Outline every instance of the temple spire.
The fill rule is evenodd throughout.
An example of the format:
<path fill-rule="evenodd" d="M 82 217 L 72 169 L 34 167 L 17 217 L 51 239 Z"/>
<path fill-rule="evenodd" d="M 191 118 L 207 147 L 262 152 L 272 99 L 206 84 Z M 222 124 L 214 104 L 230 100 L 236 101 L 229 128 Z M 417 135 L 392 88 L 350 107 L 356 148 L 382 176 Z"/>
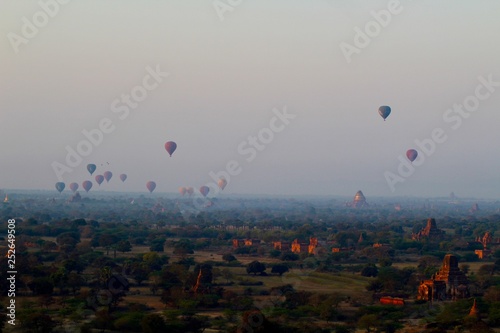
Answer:
<path fill-rule="evenodd" d="M 474 301 L 469 313 L 469 317 L 470 316 L 474 317 L 479 318 L 479 311 L 478 311 L 476 299 L 474 299 Z"/>

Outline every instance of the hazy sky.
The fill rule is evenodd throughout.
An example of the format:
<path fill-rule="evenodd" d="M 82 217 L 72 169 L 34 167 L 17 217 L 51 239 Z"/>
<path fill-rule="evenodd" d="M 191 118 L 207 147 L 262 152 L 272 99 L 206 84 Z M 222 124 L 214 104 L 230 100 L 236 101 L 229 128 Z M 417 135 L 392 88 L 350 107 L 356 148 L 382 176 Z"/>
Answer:
<path fill-rule="evenodd" d="M 179 186 L 199 187 L 211 181 L 210 173 L 225 170 L 228 161 L 237 161 L 239 174 L 231 176 L 224 193 L 352 195 L 361 188 L 367 197 L 380 195 L 445 196 L 454 191 L 457 196 L 500 197 L 500 42 L 500 0 L 469 1 L 402 1 L 302 0 L 249 0 L 191 1 L 187 0 L 121 1 L 74 0 L 54 7 L 55 0 L 28 1 L 0 0 L 0 189 L 53 189 L 58 179 L 52 165 L 64 165 L 73 172 L 64 172 L 61 178 L 67 184 L 92 179 L 85 168 L 89 162 L 99 166 L 94 176 L 110 169 L 115 177 L 100 190 L 146 191 L 145 182 L 155 180 L 158 192 L 176 192 Z M 95 130 L 103 119 L 109 119 L 112 129 L 75 168 L 66 165 L 67 148 L 85 147 L 83 130 Z M 413 171 L 397 169 L 409 148 L 417 149 L 426 161 L 419 160 Z M 438 129 L 438 142 L 428 155 L 414 141 L 431 140 L 434 129 Z M 392 112 L 385 123 L 376 110 L 382 105 L 391 105 Z M 177 141 L 178 149 L 170 159 L 164 148 L 165 141 Z M 446 111 L 465 102 L 470 111 Z M 133 93 L 135 97 L 127 105 L 121 97 Z M 120 172 L 129 175 L 125 184 L 118 180 Z M 275 118 L 286 109 L 289 119 Z"/>

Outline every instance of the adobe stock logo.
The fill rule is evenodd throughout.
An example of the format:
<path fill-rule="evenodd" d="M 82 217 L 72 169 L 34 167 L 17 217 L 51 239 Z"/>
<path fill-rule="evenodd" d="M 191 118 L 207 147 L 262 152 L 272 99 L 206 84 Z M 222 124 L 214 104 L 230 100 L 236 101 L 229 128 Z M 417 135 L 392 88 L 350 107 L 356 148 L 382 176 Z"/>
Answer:
<path fill-rule="evenodd" d="M 21 35 L 13 32 L 8 32 L 7 37 L 15 53 L 19 53 L 19 47 L 23 44 L 28 44 L 30 40 L 36 37 L 41 29 L 47 26 L 51 18 L 53 18 L 60 12 L 60 5 L 66 5 L 70 0 L 49 0 L 45 1 L 41 0 L 38 3 L 41 9 L 34 14 L 30 20 L 25 16 L 21 18 L 22 25 L 20 30 Z"/>
<path fill-rule="evenodd" d="M 117 122 L 126 120 L 130 115 L 132 110 L 137 109 L 141 103 L 149 96 L 149 93 L 158 88 L 165 78 L 170 74 L 161 70 L 159 64 L 154 68 L 148 66 L 145 68 L 146 74 L 143 78 L 141 84 L 135 86 L 130 89 L 129 93 L 122 93 L 120 97 L 113 100 L 110 105 L 110 109 L 112 113 L 118 114 L 118 120 L 113 121 L 111 118 L 105 117 L 99 120 L 97 127 L 89 130 L 83 129 L 80 133 L 85 137 L 73 147 L 69 145 L 65 145 L 66 156 L 63 162 L 55 161 L 51 163 L 52 168 L 59 182 L 63 182 L 63 176 L 67 173 L 72 173 L 74 169 L 81 165 L 85 157 L 89 156 L 93 152 L 94 148 L 100 146 L 104 141 L 106 135 L 115 131 Z"/>
<path fill-rule="evenodd" d="M 425 162 L 427 158 L 433 155 L 436 151 L 439 144 L 442 144 L 448 140 L 448 136 L 445 129 L 439 127 L 433 129 L 429 138 L 425 138 L 421 140 L 416 139 L 414 142 L 419 156 L 411 163 L 403 155 L 399 155 L 398 159 L 400 163 L 397 168 L 397 174 L 389 171 L 384 172 L 384 176 L 391 192 L 395 192 L 395 186 L 399 183 L 403 182 L 415 173 L 417 167 L 421 166 Z M 465 97 L 462 103 L 456 103 L 450 108 L 443 113 L 443 121 L 448 124 L 453 131 L 457 130 L 462 126 L 463 120 L 468 118 L 479 109 L 481 102 L 490 98 L 495 91 L 496 87 L 500 87 L 500 82 L 494 81 L 492 73 L 486 78 L 482 76 L 478 77 L 479 84 L 475 87 L 474 94 Z"/>
<path fill-rule="evenodd" d="M 269 120 L 268 125 L 262 128 L 254 135 L 250 135 L 244 140 L 237 145 L 237 151 L 241 158 L 249 164 L 253 162 L 258 156 L 264 150 L 274 141 L 276 136 L 287 128 L 297 115 L 288 112 L 287 105 L 280 110 L 274 107 L 272 111 L 273 115 Z M 212 181 L 205 184 L 210 190 L 212 197 L 216 197 L 221 191 L 217 184 L 219 179 L 224 178 L 229 185 L 231 180 L 243 172 L 243 164 L 240 159 L 232 159 L 227 162 L 224 169 L 217 172 L 211 171 L 208 174 Z M 194 197 L 193 203 L 198 212 L 205 207 L 205 198 L 199 197 Z"/>
<path fill-rule="evenodd" d="M 240 5 L 244 1 L 242 0 L 214 0 L 213 2 L 213 6 L 221 22 L 225 20 L 225 13 L 234 11 L 235 8 Z"/>
<path fill-rule="evenodd" d="M 404 10 L 399 0 L 390 0 L 387 5 L 387 9 L 383 9 L 377 12 L 372 10 L 370 13 L 373 18 L 373 20 L 368 21 L 365 25 L 363 30 L 357 26 L 353 28 L 355 33 L 353 40 L 353 45 L 346 42 L 341 42 L 339 46 L 348 64 L 352 62 L 352 56 L 355 54 L 360 54 L 362 50 L 369 46 L 372 40 L 380 35 L 382 28 L 386 28 L 392 21 L 392 17 L 399 14 Z"/>

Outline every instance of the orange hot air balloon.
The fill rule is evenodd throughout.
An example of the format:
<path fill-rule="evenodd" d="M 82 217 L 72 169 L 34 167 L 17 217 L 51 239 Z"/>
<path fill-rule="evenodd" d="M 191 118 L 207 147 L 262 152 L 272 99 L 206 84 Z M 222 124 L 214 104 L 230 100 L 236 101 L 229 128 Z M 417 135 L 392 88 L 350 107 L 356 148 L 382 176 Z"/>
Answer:
<path fill-rule="evenodd" d="M 155 190 L 156 186 L 156 183 L 154 181 L 151 181 L 147 182 L 146 186 L 147 188 L 150 192 L 151 193 Z"/>
<path fill-rule="evenodd" d="M 69 186 L 72 191 L 75 192 L 77 191 L 79 187 L 78 183 L 73 182 L 73 184 L 72 182 Z"/>
<path fill-rule="evenodd" d="M 207 196 L 210 190 L 208 186 L 203 186 L 199 188 L 199 192 L 205 197 Z"/>
<path fill-rule="evenodd" d="M 175 151 L 177 147 L 177 145 L 176 143 L 172 141 L 169 141 L 165 143 L 165 149 L 169 154 L 171 158 L 172 155 Z"/>
<path fill-rule="evenodd" d="M 89 191 L 92 187 L 93 186 L 92 182 L 87 180 L 82 183 L 82 186 L 86 192 L 90 192 Z"/>
<path fill-rule="evenodd" d="M 95 178 L 95 180 L 98 184 L 100 186 L 104 180 L 104 176 L 102 175 L 96 175 Z"/>
<path fill-rule="evenodd" d="M 406 154 L 407 158 L 412 162 L 417 158 L 418 154 L 417 150 L 411 149 L 406 152 Z"/>
<path fill-rule="evenodd" d="M 103 174 L 106 181 L 109 182 L 109 181 L 112 177 L 112 172 L 108 171 L 105 171 L 107 172 L 103 172 L 105 173 Z"/>
<path fill-rule="evenodd" d="M 222 177 L 218 181 L 218 187 L 223 191 L 227 184 L 228 183 L 226 179 Z"/>
<path fill-rule="evenodd" d="M 384 120 L 389 116 L 391 112 L 391 108 L 388 106 L 380 106 L 378 110 L 378 111 L 380 115 Z"/>
<path fill-rule="evenodd" d="M 179 187 L 179 190 L 178 188 L 179 193 L 183 196 L 185 195 L 187 191 L 186 187 Z"/>
<path fill-rule="evenodd" d="M 59 193 L 60 193 L 64 190 L 65 186 L 65 183 L 63 182 L 57 182 L 55 185 L 56 188 Z"/>
<path fill-rule="evenodd" d="M 123 182 L 127 179 L 127 175 L 125 174 L 120 174 L 120 176 L 119 177 L 122 182 Z"/>

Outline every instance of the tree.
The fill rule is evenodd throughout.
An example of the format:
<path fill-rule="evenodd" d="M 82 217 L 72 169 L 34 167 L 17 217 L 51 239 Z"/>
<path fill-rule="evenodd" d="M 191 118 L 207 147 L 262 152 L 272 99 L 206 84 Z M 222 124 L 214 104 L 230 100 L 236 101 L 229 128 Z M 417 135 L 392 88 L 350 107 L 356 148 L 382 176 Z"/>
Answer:
<path fill-rule="evenodd" d="M 142 264 L 134 269 L 132 275 L 138 286 L 140 286 L 144 280 L 145 281 L 148 278 L 149 272 Z"/>
<path fill-rule="evenodd" d="M 287 265 L 283 264 L 277 264 L 272 267 L 271 273 L 275 274 L 279 274 L 279 276 L 281 276 L 285 273 L 289 271 L 289 267 Z"/>
<path fill-rule="evenodd" d="M 436 273 L 439 269 L 440 265 L 440 263 L 439 259 L 433 256 L 424 256 L 419 259 L 418 270 L 419 273 L 424 274 L 425 278 L 430 278 L 432 274 Z"/>
<path fill-rule="evenodd" d="M 335 333 L 350 333 L 354 331 L 354 328 L 346 325 L 334 325 Z"/>
<path fill-rule="evenodd" d="M 80 234 L 76 232 L 65 232 L 57 236 L 56 241 L 59 246 L 68 245 L 74 248 L 74 247 L 80 240 Z"/>
<path fill-rule="evenodd" d="M 227 268 L 225 268 L 221 270 L 221 276 L 225 278 L 227 283 L 231 282 L 230 281 L 234 276 L 232 272 Z"/>
<path fill-rule="evenodd" d="M 496 301 L 498 302 L 492 302 L 488 313 L 488 320 L 490 324 L 490 325 L 498 327 L 500 324 L 500 302 Z"/>
<path fill-rule="evenodd" d="M 112 234 L 102 234 L 99 238 L 99 246 L 106 248 L 107 253 L 105 254 L 109 255 L 109 251 L 112 245 L 116 243 L 118 241 L 118 237 Z"/>
<path fill-rule="evenodd" d="M 174 249 L 173 253 L 176 254 L 183 256 L 189 254 L 193 254 L 194 252 L 194 246 L 190 240 L 186 239 L 181 239 L 174 245 Z"/>
<path fill-rule="evenodd" d="M 68 276 L 67 270 L 63 267 L 60 267 L 57 271 L 53 273 L 49 276 L 54 286 L 58 286 L 61 294 L 65 294 L 66 292 L 66 288 Z"/>
<path fill-rule="evenodd" d="M 123 332 L 130 331 L 138 332 L 141 331 L 141 324 L 142 320 L 145 315 L 143 312 L 136 311 L 138 312 L 128 312 L 124 315 L 118 319 L 113 322 L 115 329 L 116 329 Z"/>
<path fill-rule="evenodd" d="M 222 258 L 223 260 L 228 262 L 232 262 L 237 260 L 235 256 L 231 254 L 227 253 L 222 256 Z"/>
<path fill-rule="evenodd" d="M 161 315 L 155 314 L 150 314 L 145 316 L 142 320 L 141 324 L 142 328 L 142 332 L 149 333 L 166 332 L 167 330 L 167 326 L 164 320 Z"/>
<path fill-rule="evenodd" d="M 85 284 L 85 281 L 83 277 L 79 274 L 75 272 L 69 272 L 67 282 L 69 289 L 70 287 L 74 295 L 76 293 L 81 287 L 81 286 Z"/>
<path fill-rule="evenodd" d="M 121 240 L 117 245 L 116 250 L 117 250 L 123 253 L 128 252 L 129 252 L 132 250 L 132 246 L 128 240 Z"/>
<path fill-rule="evenodd" d="M 147 252 L 149 253 L 145 253 L 142 257 L 143 263 L 152 270 L 157 271 L 161 270 L 162 266 L 163 265 L 168 263 L 168 257 L 164 256 L 160 257 L 157 252 Z"/>
<path fill-rule="evenodd" d="M 41 306 L 46 308 L 47 310 L 49 307 L 49 306 L 55 303 L 55 300 L 51 295 L 47 294 L 46 295 L 42 295 L 38 297 L 38 304 Z"/>
<path fill-rule="evenodd" d="M 156 239 L 152 241 L 150 247 L 150 251 L 159 252 L 164 252 L 164 247 L 165 239 L 161 238 L 163 239 Z"/>
<path fill-rule="evenodd" d="M 27 330 L 26 332 L 48 333 L 53 331 L 53 329 L 57 326 L 57 322 L 53 320 L 48 314 L 38 312 L 31 315 L 28 320 L 23 323 L 23 326 L 26 326 Z"/>
<path fill-rule="evenodd" d="M 150 279 L 150 290 L 154 296 L 155 295 L 158 290 L 162 282 L 162 279 L 158 272 L 154 272 L 156 273 L 151 274 Z"/>
<path fill-rule="evenodd" d="M 435 317 L 435 321 L 440 325 L 448 327 L 452 327 L 457 324 L 462 322 L 463 318 L 467 316 L 470 310 L 471 304 L 470 300 L 462 299 L 451 303 L 444 305 L 440 313 Z"/>
<path fill-rule="evenodd" d="M 95 317 L 94 321 L 95 327 L 100 329 L 103 331 L 102 332 L 107 329 L 112 329 L 113 327 L 113 317 L 109 314 L 109 309 L 105 308 L 107 309 L 101 309 L 95 313 Z"/>
<path fill-rule="evenodd" d="M 255 276 L 257 273 L 262 274 L 266 269 L 265 265 L 264 264 L 259 262 L 260 261 L 254 261 L 250 263 L 247 266 L 246 270 L 248 274 L 252 274 L 252 272 Z"/>
<path fill-rule="evenodd" d="M 280 257 L 280 260 L 285 261 L 297 261 L 299 259 L 299 255 L 296 254 L 292 252 L 283 252 Z"/>
<path fill-rule="evenodd" d="M 462 264 L 460 265 L 460 269 L 464 274 L 468 274 L 470 269 L 470 265 L 468 264 Z"/>
<path fill-rule="evenodd" d="M 496 266 L 493 264 L 485 264 L 481 266 L 480 267 L 477 273 L 479 275 L 487 275 L 491 276 L 495 274 L 496 270 Z"/>
<path fill-rule="evenodd" d="M 246 247 L 240 247 L 235 250 L 235 253 L 238 254 L 249 254 L 250 252 L 250 247 L 244 246 Z"/>
<path fill-rule="evenodd" d="M 280 327 L 280 325 L 274 322 L 269 321 L 260 310 L 251 310 L 243 313 L 242 318 L 242 326 L 238 328 L 236 332 L 240 333 L 247 332 L 261 333 L 270 332 L 284 332 L 285 330 L 284 328 Z"/>
<path fill-rule="evenodd" d="M 492 286 L 488 288 L 484 294 L 484 300 L 488 301 L 489 302 L 500 302 L 500 286 Z"/>
<path fill-rule="evenodd" d="M 53 293 L 54 285 L 49 277 L 40 277 L 39 278 L 35 278 L 32 282 L 28 284 L 28 286 L 32 291 L 34 295 L 46 295 L 51 294 Z"/>
<path fill-rule="evenodd" d="M 4 313 L 5 311 L 5 307 L 1 305 L 0 306 L 0 333 L 3 332 L 4 326 L 5 328 L 5 324 L 7 321 L 7 317 Z"/>
<path fill-rule="evenodd" d="M 79 260 L 70 259 L 63 261 L 62 265 L 66 270 L 68 272 L 75 271 L 78 273 L 82 273 L 85 268 L 84 264 Z"/>
<path fill-rule="evenodd" d="M 334 308 L 332 303 L 329 299 L 320 305 L 319 310 L 320 314 L 319 312 L 320 317 L 328 322 L 332 321 L 337 319 L 338 315 L 338 311 Z"/>
<path fill-rule="evenodd" d="M 281 255 L 281 251 L 277 250 L 278 249 L 274 249 L 269 252 L 269 256 L 272 258 L 277 258 Z"/>
<path fill-rule="evenodd" d="M 42 246 L 41 246 L 44 251 L 48 252 L 57 250 L 58 244 L 54 242 L 49 240 L 43 242 Z"/>
<path fill-rule="evenodd" d="M 312 293 L 305 291 L 291 291 L 285 293 L 285 301 L 283 305 L 285 308 L 290 309 L 296 309 L 300 307 L 309 303 L 309 300 L 312 295 Z"/>
<path fill-rule="evenodd" d="M 366 289 L 369 291 L 379 292 L 383 290 L 384 286 L 384 284 L 380 281 L 377 279 L 375 280 L 370 282 L 368 286 L 366 286 Z"/>
<path fill-rule="evenodd" d="M 362 329 L 366 329 L 366 333 L 370 333 L 372 328 L 376 328 L 379 324 L 379 322 L 378 318 L 376 314 L 364 314 L 358 321 L 358 327 Z"/>
<path fill-rule="evenodd" d="M 369 277 L 376 277 L 378 274 L 378 270 L 376 266 L 372 264 L 368 264 L 362 269 L 361 274 L 362 276 Z"/>
<path fill-rule="evenodd" d="M 199 264 L 195 266 L 194 271 L 191 275 L 190 280 L 192 288 L 198 288 L 195 292 L 201 292 L 199 291 L 205 292 L 209 290 L 211 286 L 213 278 L 212 265 L 208 264 Z"/>

